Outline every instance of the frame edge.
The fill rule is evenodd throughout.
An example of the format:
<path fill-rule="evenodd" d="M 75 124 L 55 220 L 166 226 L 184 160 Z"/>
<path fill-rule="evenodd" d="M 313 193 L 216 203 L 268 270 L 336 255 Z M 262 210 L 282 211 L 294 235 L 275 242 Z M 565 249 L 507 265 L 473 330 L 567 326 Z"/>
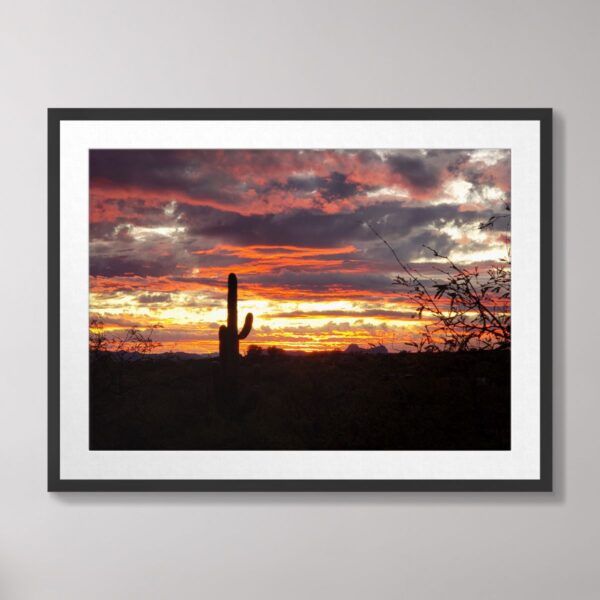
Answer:
<path fill-rule="evenodd" d="M 481 492 L 553 492 L 552 379 L 552 118 L 552 108 L 452 108 L 446 109 L 424 108 L 385 109 L 377 108 L 253 108 L 199 108 L 48 108 L 48 364 L 48 445 L 47 490 L 51 492 L 171 491 L 204 492 L 331 492 L 445 492 L 452 491 Z M 209 119 L 218 120 L 270 119 L 323 120 L 361 119 L 384 120 L 401 119 L 430 120 L 536 120 L 540 121 L 541 287 L 540 309 L 541 316 L 540 479 L 531 480 L 82 480 L 60 479 L 60 183 L 60 123 L 64 120 L 187 120 Z"/>

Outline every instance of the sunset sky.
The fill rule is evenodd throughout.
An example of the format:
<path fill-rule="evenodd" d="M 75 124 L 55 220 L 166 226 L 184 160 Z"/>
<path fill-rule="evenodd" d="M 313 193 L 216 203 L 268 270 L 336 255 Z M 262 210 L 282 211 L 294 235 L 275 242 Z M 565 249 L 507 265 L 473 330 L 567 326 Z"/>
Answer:
<path fill-rule="evenodd" d="M 226 282 L 230 271 L 238 275 L 240 328 L 246 311 L 254 312 L 254 329 L 241 347 L 243 353 L 249 344 L 304 351 L 342 349 L 353 343 L 364 345 L 382 343 L 391 351 L 406 350 L 405 342 L 417 336 L 424 322 L 414 318 L 414 304 L 391 282 L 400 269 L 389 249 L 373 233 L 366 222 L 388 241 L 402 261 L 416 265 L 424 276 L 434 276 L 432 257 L 425 244 L 463 264 L 491 265 L 507 254 L 506 225 L 480 231 L 478 224 L 501 212 L 510 200 L 510 151 L 484 149 L 474 150 L 90 150 L 90 314 L 101 318 L 108 333 L 160 323 L 156 339 L 163 344 L 159 351 L 214 352 L 218 349 L 218 326 L 226 321 Z"/>

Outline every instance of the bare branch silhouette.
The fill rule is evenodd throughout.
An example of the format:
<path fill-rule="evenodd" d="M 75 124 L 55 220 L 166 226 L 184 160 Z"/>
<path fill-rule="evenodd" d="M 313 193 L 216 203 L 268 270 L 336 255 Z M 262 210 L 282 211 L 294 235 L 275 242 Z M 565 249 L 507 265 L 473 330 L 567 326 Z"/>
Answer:
<path fill-rule="evenodd" d="M 458 264 L 448 256 L 431 247 L 423 245 L 445 267 L 435 266 L 434 270 L 442 276 L 434 281 L 424 277 L 413 267 L 401 260 L 395 250 L 370 224 L 366 223 L 369 228 L 389 249 L 403 272 L 394 278 L 393 284 L 402 288 L 406 297 L 416 304 L 415 314 L 419 319 L 426 318 L 432 322 L 423 326 L 423 332 L 419 340 L 404 342 L 418 352 L 459 351 L 475 349 L 498 349 L 510 347 L 511 335 L 511 314 L 510 310 L 511 278 L 510 245 L 507 246 L 507 257 L 482 273 L 477 266 L 470 268 Z M 509 214 L 491 216 L 488 221 L 479 225 L 480 230 L 492 228 L 501 219 L 510 218 Z M 510 205 L 505 208 L 510 212 Z"/>

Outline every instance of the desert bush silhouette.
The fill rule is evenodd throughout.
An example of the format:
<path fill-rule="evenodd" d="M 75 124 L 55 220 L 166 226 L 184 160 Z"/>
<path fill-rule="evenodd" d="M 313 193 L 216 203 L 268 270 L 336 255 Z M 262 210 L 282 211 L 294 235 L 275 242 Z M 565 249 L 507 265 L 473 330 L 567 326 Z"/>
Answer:
<path fill-rule="evenodd" d="M 468 267 L 457 264 L 450 257 L 426 245 L 422 245 L 438 262 L 435 269 L 439 277 L 435 280 L 423 276 L 409 263 L 402 261 L 392 246 L 371 224 L 366 224 L 391 252 L 402 271 L 392 282 L 401 288 L 406 299 L 416 305 L 415 312 L 418 319 L 427 318 L 431 324 L 424 325 L 419 340 L 404 342 L 418 352 L 426 352 L 509 349 L 511 344 L 511 257 L 509 235 L 506 240 L 507 257 L 498 259 L 498 264 L 490 266 L 483 274 L 477 266 Z M 487 221 L 478 225 L 479 230 L 492 229 L 499 221 L 507 219 L 510 226 L 510 205 L 506 204 L 505 213 L 492 215 Z"/>

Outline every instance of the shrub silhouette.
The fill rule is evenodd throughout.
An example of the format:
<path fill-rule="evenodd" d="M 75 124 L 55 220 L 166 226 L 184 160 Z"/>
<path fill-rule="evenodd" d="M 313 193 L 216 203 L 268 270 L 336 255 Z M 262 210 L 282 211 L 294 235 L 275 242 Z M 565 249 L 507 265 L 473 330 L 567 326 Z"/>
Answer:
<path fill-rule="evenodd" d="M 447 266 L 436 269 L 442 276 L 440 280 L 427 283 L 416 270 L 402 263 L 404 274 L 397 276 L 393 283 L 408 291 L 408 296 L 417 303 L 416 314 L 420 320 L 424 314 L 434 322 L 423 327 L 423 334 L 418 341 L 405 343 L 419 351 L 452 351 L 505 349 L 510 347 L 511 333 L 510 292 L 511 286 L 509 261 L 501 260 L 500 266 L 491 266 L 484 274 L 476 267 L 469 269 L 458 265 L 448 257 L 427 246 L 435 257 L 443 260 Z"/>
<path fill-rule="evenodd" d="M 262 347 L 255 345 L 250 345 L 247 350 L 246 357 L 250 359 L 261 357 L 264 355 L 264 351 Z"/>
<path fill-rule="evenodd" d="M 424 277 L 411 265 L 402 261 L 392 247 L 370 224 L 365 223 L 371 230 L 389 249 L 403 272 L 394 279 L 393 284 L 403 288 L 407 299 L 416 304 L 415 313 L 419 320 L 424 316 L 432 322 L 428 325 L 424 325 L 422 334 L 418 340 L 404 343 L 420 352 L 508 349 L 511 342 L 511 313 L 510 309 L 511 281 L 510 244 L 507 236 L 507 258 L 499 258 L 499 264 L 489 267 L 484 274 L 477 267 L 469 268 L 456 264 L 451 258 L 428 246 L 422 245 L 442 264 L 435 268 L 439 276 L 436 280 Z M 486 222 L 478 224 L 480 230 L 491 229 L 501 220 L 508 219 L 510 225 L 510 205 L 505 205 L 506 213 L 491 216 Z"/>
<path fill-rule="evenodd" d="M 285 351 L 283 349 L 276 346 L 271 346 L 267 348 L 266 352 L 268 357 L 273 358 L 277 358 L 285 355 Z"/>
<path fill-rule="evenodd" d="M 89 326 L 89 347 L 93 373 L 94 385 L 110 388 L 116 398 L 120 398 L 123 391 L 123 376 L 127 366 L 132 360 L 140 361 L 147 360 L 154 350 L 162 346 L 161 342 L 154 340 L 153 336 L 162 326 L 158 324 L 151 325 L 143 329 L 135 326 L 125 330 L 119 334 L 110 335 L 106 332 L 104 323 L 99 316 L 91 316 Z"/>

